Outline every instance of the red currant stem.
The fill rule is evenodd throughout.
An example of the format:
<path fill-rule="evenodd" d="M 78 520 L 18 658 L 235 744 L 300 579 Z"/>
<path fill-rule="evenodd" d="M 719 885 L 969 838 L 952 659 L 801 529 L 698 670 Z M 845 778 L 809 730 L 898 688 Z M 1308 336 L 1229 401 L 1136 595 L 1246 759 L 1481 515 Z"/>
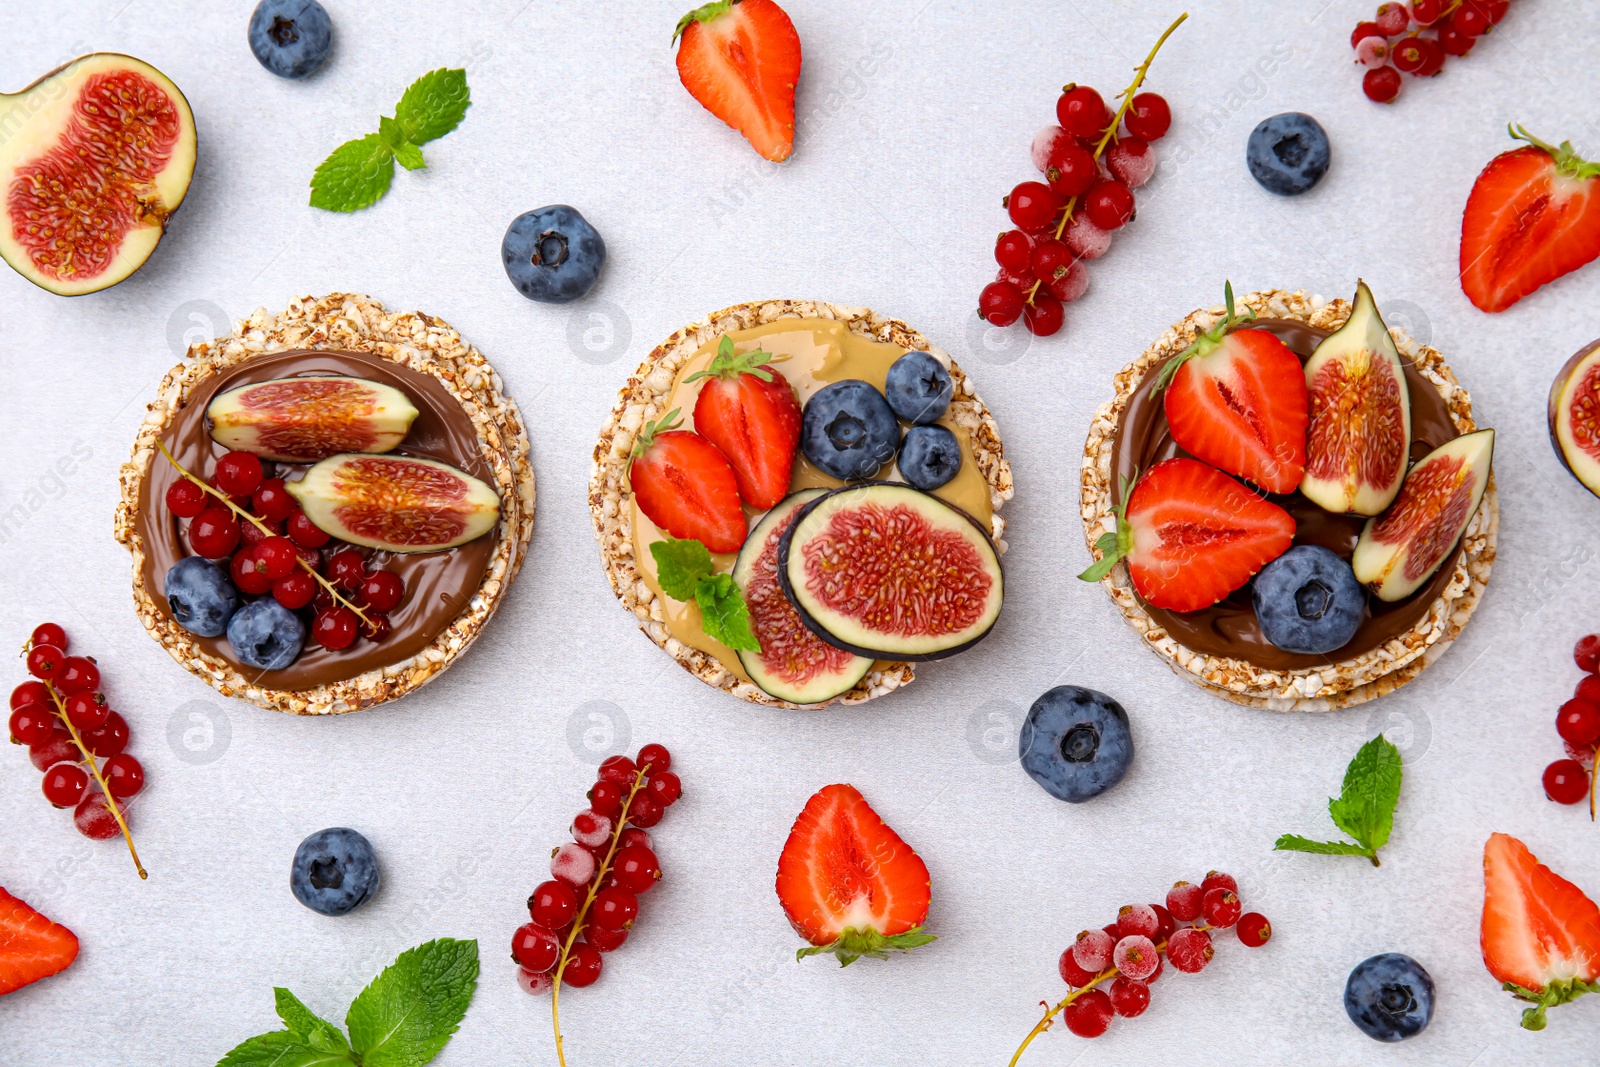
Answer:
<path fill-rule="evenodd" d="M 559 993 L 563 973 L 578 935 L 583 928 L 583 923 L 603 883 L 618 848 L 621 833 L 625 827 L 633 798 L 644 788 L 649 763 L 635 770 L 635 781 L 624 801 L 613 828 L 609 848 L 590 885 L 585 899 L 573 919 L 571 930 L 561 950 L 554 973 L 552 989 L 552 1018 L 556 1050 L 560 1067 L 566 1067 L 562 1038 L 559 1022 Z"/>
<path fill-rule="evenodd" d="M 266 536 L 276 536 L 264 521 L 241 508 L 228 496 L 186 470 L 171 454 L 159 438 L 155 445 L 181 476 L 197 485 L 205 492 L 217 498 L 241 519 L 248 520 Z M 340 604 L 348 608 L 364 623 L 371 627 L 372 621 L 357 605 L 340 594 L 336 586 L 322 575 L 312 566 L 297 555 L 296 563 L 306 571 Z"/>
<path fill-rule="evenodd" d="M 1600 757 L 1590 764 L 1590 780 L 1589 803 L 1592 823 L 1596 821 L 1596 792 L 1597 784 L 1600 784 Z"/>
<path fill-rule="evenodd" d="M 112 794 L 100 769 L 65 710 L 64 701 L 51 682 L 44 683 L 56 706 L 56 713 L 61 722 L 65 725 L 75 745 L 83 756 L 83 760 L 101 789 L 102 794 L 106 799 L 108 808 L 115 819 L 126 841 L 140 878 L 146 880 L 148 876 L 139 859 L 129 829 L 120 809 L 120 805 Z"/>
<path fill-rule="evenodd" d="M 1118 127 L 1131 105 L 1131 100 L 1142 84 L 1157 53 L 1171 34 L 1188 18 L 1188 12 L 1181 14 L 1160 36 L 1143 62 L 1136 70 L 1136 76 L 1119 98 L 1122 102 L 1103 134 L 1093 153 L 1094 160 L 1098 162 L 1110 143 L 1115 140 Z M 1068 222 L 1072 217 L 1079 198 L 1075 196 L 1066 203 L 1054 234 L 1055 240 L 1060 240 Z M 1036 280 L 1032 288 L 1028 291 L 1025 302 L 1031 305 L 1042 281 Z"/>

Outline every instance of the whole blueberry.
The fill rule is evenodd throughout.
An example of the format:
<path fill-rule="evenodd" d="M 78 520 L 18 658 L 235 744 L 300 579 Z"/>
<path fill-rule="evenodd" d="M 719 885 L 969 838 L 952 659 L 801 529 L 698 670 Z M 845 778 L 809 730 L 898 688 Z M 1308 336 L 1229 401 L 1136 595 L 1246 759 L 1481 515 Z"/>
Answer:
<path fill-rule="evenodd" d="M 214 637 L 223 633 L 240 604 L 240 596 L 225 569 L 214 562 L 200 557 L 185 557 L 172 566 L 164 577 L 163 591 L 174 619 L 187 630 L 199 636 Z"/>
<path fill-rule="evenodd" d="M 1253 600 L 1259 626 L 1268 641 L 1286 652 L 1324 655 L 1349 643 L 1364 619 L 1367 593 L 1347 562 L 1328 549 L 1310 545 L 1294 546 L 1260 570 L 1253 582 Z"/>
<path fill-rule="evenodd" d="M 1019 735 L 1019 755 L 1023 769 L 1048 793 L 1073 804 L 1085 801 L 1115 786 L 1125 775 L 1133 757 L 1133 745 L 1127 713 L 1119 703 L 1105 694 L 1085 687 L 1066 685 L 1053 688 L 1037 699 L 1030 708 Z"/>
<path fill-rule="evenodd" d="M 932 424 L 945 414 L 952 397 L 953 385 L 948 369 L 928 352 L 912 351 L 902 356 L 893 363 L 887 373 L 884 393 L 891 410 L 901 419 L 914 425 Z"/>
<path fill-rule="evenodd" d="M 248 37 L 250 47 L 257 60 L 270 72 L 281 77 L 293 79 L 305 77 L 321 68 L 331 49 L 332 23 L 326 9 L 316 0 L 261 0 L 254 10 L 249 24 Z"/>
<path fill-rule="evenodd" d="M 526 212 L 514 219 L 508 228 L 502 242 L 502 259 L 509 278 L 520 293 L 529 299 L 553 303 L 569 302 L 587 294 L 597 281 L 606 259 L 605 243 L 599 234 L 576 209 L 566 205 L 553 205 Z"/>
<path fill-rule="evenodd" d="M 379 871 L 375 855 L 369 841 L 357 831 L 343 827 L 333 827 L 313 833 L 302 841 L 295 854 L 291 870 L 290 887 L 296 898 L 305 906 L 324 915 L 342 916 L 360 906 L 375 893 L 379 885 Z"/>
<path fill-rule="evenodd" d="M 895 456 L 901 429 L 884 396 L 868 382 L 856 379 L 846 379 L 828 384 L 812 396 L 804 408 L 801 437 L 801 449 L 810 462 L 830 476 L 848 481 L 870 478 Z"/>
<path fill-rule="evenodd" d="M 910 485 L 925 491 L 931 491 L 949 482 L 960 469 L 962 460 L 959 442 L 950 430 L 942 426 L 919 426 L 910 427 L 902 441 L 898 463 L 900 473 Z"/>
<path fill-rule="evenodd" d="M 1396 1042 L 1417 1035 L 1427 1027 L 1433 1014 L 1435 986 L 1428 972 L 1412 958 L 1400 953 L 1383 953 L 1362 961 L 1350 972 L 1344 995 L 1345 1008 L 1351 1020 L 1367 1035 L 1379 1041 Z"/>
<path fill-rule="evenodd" d="M 292 664 L 300 652 L 304 642 L 305 628 L 300 618 L 270 596 L 248 603 L 237 611 L 227 625 L 227 637 L 235 655 L 246 666 L 261 670 L 281 670 Z"/>
<path fill-rule="evenodd" d="M 1285 196 L 1299 195 L 1311 189 L 1325 175 L 1330 163 L 1330 147 L 1328 137 L 1322 126 L 1310 116 L 1299 112 L 1287 112 L 1264 119 L 1252 132 L 1247 143 L 1247 164 L 1253 177 L 1268 191 Z"/>

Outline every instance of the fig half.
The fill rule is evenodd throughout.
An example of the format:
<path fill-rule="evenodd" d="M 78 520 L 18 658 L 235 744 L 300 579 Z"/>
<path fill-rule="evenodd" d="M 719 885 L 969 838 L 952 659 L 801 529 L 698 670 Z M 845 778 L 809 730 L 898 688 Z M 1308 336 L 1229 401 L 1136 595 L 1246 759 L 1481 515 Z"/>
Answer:
<path fill-rule="evenodd" d="M 418 411 L 404 392 L 391 386 L 359 378 L 327 376 L 276 379 L 236 388 L 215 396 L 206 409 L 213 439 L 228 449 L 245 451 L 278 462 L 309 463 L 342 453 L 389 453 L 407 434 Z"/>
<path fill-rule="evenodd" d="M 1569 471 L 1591 492 L 1600 495 L 1600 341 L 1596 341 L 1578 352 L 1561 368 L 1551 388 L 1548 406 L 1548 421 L 1550 438 L 1558 456 Z"/>
<path fill-rule="evenodd" d="M 804 506 L 786 531 L 779 548 L 778 571 L 783 590 L 804 624 L 826 643 L 861 656 L 916 660 L 939 659 L 967 649 L 987 635 L 999 615 L 1004 594 L 999 557 L 987 534 L 972 517 L 929 494 L 900 483 L 873 482 L 835 489 Z"/>
<path fill-rule="evenodd" d="M 1405 599 L 1429 580 L 1451 553 L 1477 511 L 1490 476 L 1495 432 L 1487 429 L 1457 437 L 1435 449 L 1412 467 L 1393 505 L 1383 514 L 1367 521 L 1350 562 L 1357 578 L 1381 600 L 1389 602 Z"/>
<path fill-rule="evenodd" d="M 492 531 L 499 517 L 499 496 L 492 487 L 460 470 L 437 461 L 411 457 L 343 453 L 323 460 L 310 468 L 302 480 L 288 483 L 287 490 L 298 500 L 310 521 L 324 532 L 350 543 L 397 553 L 431 552 L 452 548 Z"/>
<path fill-rule="evenodd" d="M 1371 516 L 1379 514 L 1395 499 L 1405 475 L 1411 432 L 1409 393 L 1400 356 L 1364 280 L 1359 284 L 1348 321 L 1319 344 L 1305 366 L 1310 408 L 1306 474 L 1300 486 L 1302 494 L 1327 511 Z"/>
<path fill-rule="evenodd" d="M 168 219 L 185 198 L 195 166 L 197 139 L 192 111 L 181 92 L 167 77 L 144 61 L 116 53 L 95 53 L 76 59 L 15 94 L 0 95 L 0 175 L 5 187 L 0 206 L 0 257 L 31 282 L 59 295 L 78 295 L 102 290 L 127 278 L 146 261 L 164 234 Z"/>

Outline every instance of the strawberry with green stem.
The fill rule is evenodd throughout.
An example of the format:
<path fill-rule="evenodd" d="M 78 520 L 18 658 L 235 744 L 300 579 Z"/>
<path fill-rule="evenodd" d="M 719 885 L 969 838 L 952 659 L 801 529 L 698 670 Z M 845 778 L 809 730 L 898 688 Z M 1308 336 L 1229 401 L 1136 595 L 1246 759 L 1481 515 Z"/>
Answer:
<path fill-rule="evenodd" d="M 768 510 L 789 494 L 791 477 L 801 431 L 802 410 L 788 381 L 772 367 L 775 357 L 759 348 L 735 355 L 733 338 L 723 335 L 718 350 L 708 367 L 684 378 L 684 384 L 704 380 L 694 407 L 695 430 L 715 445 L 734 470 L 740 495 L 753 509 Z"/>
<path fill-rule="evenodd" d="M 736 473 L 722 452 L 707 438 L 693 431 L 677 429 L 679 409 L 674 409 L 661 418 L 645 425 L 634 443 L 628 474 L 634 498 L 646 518 L 675 538 L 701 541 L 711 553 L 736 553 L 745 541 L 747 530 Z"/>
<path fill-rule="evenodd" d="M 1600 992 L 1600 908 L 1573 884 L 1542 865 L 1521 840 L 1496 832 L 1486 842 L 1483 861 L 1485 892 L 1479 939 L 1485 966 L 1518 999 L 1534 1004 L 1523 1011 L 1521 1025 L 1528 1030 L 1545 1029 L 1547 1008 L 1571 1002 L 1586 993 Z"/>

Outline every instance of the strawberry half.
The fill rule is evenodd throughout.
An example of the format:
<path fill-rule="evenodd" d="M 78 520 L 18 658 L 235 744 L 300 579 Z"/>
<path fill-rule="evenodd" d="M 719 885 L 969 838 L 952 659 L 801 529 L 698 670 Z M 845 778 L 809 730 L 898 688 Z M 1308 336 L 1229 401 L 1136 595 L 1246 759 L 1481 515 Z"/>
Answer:
<path fill-rule="evenodd" d="M 1577 157 L 1569 141 L 1555 147 L 1535 138 L 1520 126 L 1511 126 L 1511 136 L 1530 145 L 1495 156 L 1477 178 L 1464 210 L 1460 254 L 1460 278 L 1463 291 L 1477 307 L 1486 312 L 1501 312 L 1541 286 L 1593 261 L 1600 253 L 1600 166 Z"/>
<path fill-rule="evenodd" d="M 925 863 L 876 813 L 852 785 L 830 784 L 813 795 L 796 821 L 779 859 L 775 891 L 794 929 L 811 945 L 797 951 L 797 959 L 820 953 L 835 953 L 842 967 L 863 956 L 884 959 L 888 950 L 906 951 L 937 939 L 920 931 L 930 906 L 930 880 Z"/>
<path fill-rule="evenodd" d="M 661 419 L 646 425 L 635 442 L 629 473 L 630 484 L 639 508 L 652 522 L 675 538 L 699 540 L 712 553 L 734 553 L 743 545 L 747 530 L 735 473 L 724 456 L 711 441 L 693 432 L 672 429 L 679 413 L 676 408 Z"/>
<path fill-rule="evenodd" d="M 788 15 L 772 0 L 717 0 L 689 12 L 678 23 L 673 40 L 681 40 L 676 59 L 680 80 L 696 100 L 727 124 L 740 132 L 764 158 L 780 163 L 792 154 L 795 129 L 795 94 L 802 61 L 800 40 Z"/>
<path fill-rule="evenodd" d="M 46 918 L 22 901 L 0 887 L 0 996 L 62 971 L 74 961 L 78 953 L 78 939 L 69 929 Z"/>
<path fill-rule="evenodd" d="M 788 381 L 767 364 L 772 355 L 759 349 L 736 356 L 732 339 L 723 335 L 716 355 L 707 369 L 688 376 L 685 383 L 707 378 L 694 405 L 695 431 L 714 443 L 734 469 L 740 495 L 751 507 L 768 510 L 789 494 L 791 477 L 802 424 L 802 410 Z"/>
<path fill-rule="evenodd" d="M 1095 545 L 1102 557 L 1079 578 L 1099 582 L 1119 560 L 1125 560 L 1134 589 L 1149 605 L 1177 612 L 1197 611 L 1218 603 L 1291 546 L 1297 525 L 1289 513 L 1211 466 L 1189 458 L 1171 458 L 1151 467 L 1128 494 L 1124 486 L 1124 503 L 1118 510 L 1118 530 L 1104 534 Z"/>
<path fill-rule="evenodd" d="M 1490 835 L 1484 850 L 1485 895 L 1480 938 L 1484 963 L 1492 975 L 1519 998 L 1536 1005 L 1523 1011 L 1521 1026 L 1533 1031 L 1545 1028 L 1547 1008 L 1570 1002 L 1586 992 L 1600 992 L 1600 910 L 1580 889 L 1542 865 L 1520 840 L 1500 832 Z"/>
<path fill-rule="evenodd" d="M 1277 336 L 1260 329 L 1232 329 L 1255 318 L 1255 311 L 1246 307 L 1244 316 L 1236 315 L 1231 284 L 1225 286 L 1226 315 L 1162 368 L 1157 384 L 1165 387 L 1164 410 L 1174 442 L 1200 460 L 1252 482 L 1273 493 L 1286 494 L 1297 490 L 1306 469 L 1309 402 L 1304 369 L 1298 357 Z"/>

